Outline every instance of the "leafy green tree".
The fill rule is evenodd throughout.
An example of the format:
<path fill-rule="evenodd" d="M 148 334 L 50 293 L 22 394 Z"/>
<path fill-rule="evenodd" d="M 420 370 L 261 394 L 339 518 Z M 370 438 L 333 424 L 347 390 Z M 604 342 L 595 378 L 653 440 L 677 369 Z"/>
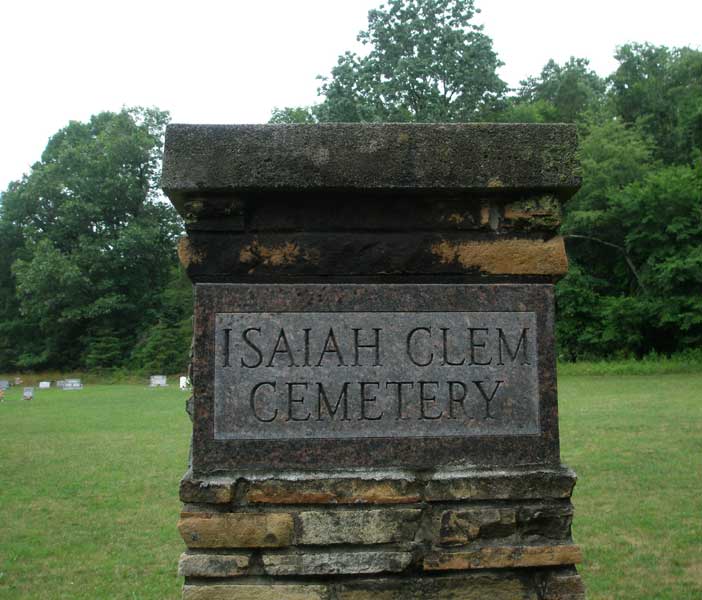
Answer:
<path fill-rule="evenodd" d="M 189 353 L 192 336 L 192 286 L 182 267 L 174 267 L 171 271 L 170 279 L 161 296 L 159 316 L 157 321 L 144 331 L 132 353 L 130 363 L 132 368 L 137 370 L 170 374 L 184 371 L 189 361 Z"/>
<path fill-rule="evenodd" d="M 358 40 L 369 50 L 364 55 L 348 52 L 339 57 L 328 78 L 324 78 L 319 93 L 325 100 L 311 110 L 295 109 L 274 112 L 273 122 L 307 122 L 308 117 L 323 122 L 394 122 L 474 121 L 494 106 L 506 91 L 506 85 L 498 76 L 495 70 L 502 64 L 493 49 L 491 39 L 472 20 L 477 12 L 473 0 L 389 0 L 386 4 L 368 12 L 368 29 L 359 33 Z"/>
<path fill-rule="evenodd" d="M 54 367 L 103 366 L 93 339 L 105 335 L 118 338 L 127 349 L 132 346 L 142 328 L 156 318 L 160 295 L 175 261 L 175 239 L 182 229 L 174 209 L 160 200 L 158 188 L 163 131 L 169 115 L 156 109 L 135 108 L 93 116 L 88 123 L 72 122 L 51 138 L 41 159 L 21 181 L 13 183 L 2 196 L 0 227 L 12 237 L 10 273 L 4 260 L 0 276 L 11 282 L 15 297 L 8 314 L 15 324 L 21 320 L 20 330 L 32 332 L 24 348 L 16 348 L 16 367 Z"/>
<path fill-rule="evenodd" d="M 702 52 L 689 48 L 670 48 L 645 44 L 627 44 L 620 47 L 615 55 L 620 64 L 615 73 L 611 76 L 612 96 L 617 112 L 627 124 L 637 124 L 656 142 L 656 155 L 669 164 L 692 164 L 702 151 Z"/>
<path fill-rule="evenodd" d="M 606 82 L 595 71 L 591 70 L 587 59 L 571 57 L 565 64 L 561 65 L 552 60 L 547 63 L 538 77 L 531 77 L 523 81 L 517 95 L 517 104 L 531 106 L 544 103 L 553 108 L 547 116 L 549 122 L 577 122 L 590 110 L 596 110 L 605 102 Z"/>
<path fill-rule="evenodd" d="M 274 124 L 306 124 L 318 122 L 314 112 L 314 107 L 289 107 L 279 108 L 277 107 L 273 109 L 269 123 Z"/>

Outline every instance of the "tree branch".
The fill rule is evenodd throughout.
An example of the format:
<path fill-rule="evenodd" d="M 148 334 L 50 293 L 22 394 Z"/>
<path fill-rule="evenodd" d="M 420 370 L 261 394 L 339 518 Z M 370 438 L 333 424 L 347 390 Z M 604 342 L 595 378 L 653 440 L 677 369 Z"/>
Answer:
<path fill-rule="evenodd" d="M 618 245 L 595 237 L 575 234 L 562 236 L 566 239 L 582 239 L 596 242 L 606 246 L 614 248 L 620 251 L 624 257 L 639 286 L 645 294 L 649 292 L 643 283 L 632 261 L 624 247 Z"/>

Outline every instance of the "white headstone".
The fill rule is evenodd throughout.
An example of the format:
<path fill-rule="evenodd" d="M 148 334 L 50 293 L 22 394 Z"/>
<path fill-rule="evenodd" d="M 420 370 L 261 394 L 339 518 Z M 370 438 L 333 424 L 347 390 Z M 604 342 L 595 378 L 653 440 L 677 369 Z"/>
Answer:
<path fill-rule="evenodd" d="M 56 385 L 57 388 L 62 389 L 65 387 L 65 380 L 57 380 Z"/>
<path fill-rule="evenodd" d="M 32 400 L 34 388 L 32 387 L 25 387 L 23 391 L 23 399 L 26 400 Z"/>
<path fill-rule="evenodd" d="M 151 375 L 150 378 L 150 387 L 163 387 L 167 386 L 167 377 L 164 375 Z"/>
<path fill-rule="evenodd" d="M 180 376 L 179 382 L 180 390 L 184 391 L 188 389 L 188 381 L 186 376 Z"/>
<path fill-rule="evenodd" d="M 10 386 L 10 384 L 9 380 L 0 380 L 0 390 L 8 390 Z"/>
<path fill-rule="evenodd" d="M 49 389 L 51 386 L 51 382 L 49 381 L 40 381 L 38 386 L 40 390 L 41 389 Z"/>
<path fill-rule="evenodd" d="M 64 379 L 63 390 L 73 390 L 82 389 L 83 387 L 82 383 L 80 379 Z"/>

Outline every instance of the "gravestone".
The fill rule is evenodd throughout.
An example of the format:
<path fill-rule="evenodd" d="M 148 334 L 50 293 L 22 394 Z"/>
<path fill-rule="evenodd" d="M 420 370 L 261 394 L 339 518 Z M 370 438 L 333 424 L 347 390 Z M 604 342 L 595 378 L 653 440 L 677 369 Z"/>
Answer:
<path fill-rule="evenodd" d="M 180 376 L 179 381 L 179 386 L 181 391 L 183 391 L 187 390 L 189 386 L 187 377 L 185 376 Z"/>
<path fill-rule="evenodd" d="M 81 379 L 63 379 L 63 385 L 62 390 L 76 390 L 83 389 L 83 385 Z"/>
<path fill-rule="evenodd" d="M 151 375 L 150 378 L 150 382 L 149 387 L 167 387 L 167 376 L 163 375 Z"/>
<path fill-rule="evenodd" d="M 59 389 L 63 389 L 65 386 L 65 380 L 57 380 L 56 385 L 57 388 Z"/>
<path fill-rule="evenodd" d="M 23 399 L 28 401 L 33 399 L 33 395 L 34 389 L 33 387 L 24 387 L 23 390 Z"/>
<path fill-rule="evenodd" d="M 40 381 L 38 385 L 39 389 L 50 389 L 51 385 L 51 382 L 49 381 Z"/>
<path fill-rule="evenodd" d="M 0 380 L 0 390 L 1 390 L 5 391 L 9 389 L 10 385 L 10 384 L 9 380 Z"/>
<path fill-rule="evenodd" d="M 563 125 L 401 125 L 340 124 L 281 126 L 168 126 L 161 185 L 187 224 L 178 255 L 195 287 L 191 464 L 179 487 L 183 508 L 178 527 L 187 547 L 179 563 L 184 600 L 265 599 L 495 599 L 582 600 L 586 595 L 575 565 L 582 557 L 571 536 L 573 472 L 560 462 L 554 343 L 554 283 L 568 271 L 563 240 L 557 235 L 561 206 L 578 188 L 575 127 Z"/>

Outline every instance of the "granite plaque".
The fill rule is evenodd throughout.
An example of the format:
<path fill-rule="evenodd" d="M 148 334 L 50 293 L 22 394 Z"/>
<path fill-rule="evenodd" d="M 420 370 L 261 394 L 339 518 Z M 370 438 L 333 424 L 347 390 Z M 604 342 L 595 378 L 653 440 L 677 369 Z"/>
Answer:
<path fill-rule="evenodd" d="M 559 461 L 553 339 L 553 289 L 551 285 L 397 284 L 197 284 L 196 289 L 195 340 L 193 361 L 194 409 L 193 468 L 196 473 L 276 467 L 298 469 L 400 466 L 430 468 L 436 465 L 493 465 L 546 464 Z"/>
<path fill-rule="evenodd" d="M 361 312 L 275 312 L 219 313 L 215 323 L 215 438 L 220 439 L 314 439 L 428 437 L 498 435 L 531 435 L 539 433 L 535 312 L 520 311 L 502 312 Z"/>

